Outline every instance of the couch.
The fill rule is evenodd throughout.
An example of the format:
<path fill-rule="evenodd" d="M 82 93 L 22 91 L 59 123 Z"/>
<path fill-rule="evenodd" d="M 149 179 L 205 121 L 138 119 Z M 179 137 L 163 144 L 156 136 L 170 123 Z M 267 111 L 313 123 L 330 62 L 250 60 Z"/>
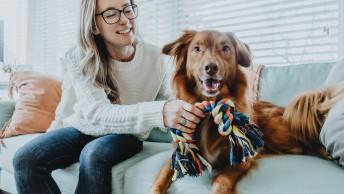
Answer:
<path fill-rule="evenodd" d="M 242 179 L 238 185 L 238 191 L 243 194 L 330 194 L 343 193 L 344 189 L 344 169 L 335 164 L 333 161 L 324 160 L 316 157 L 303 155 L 280 155 L 262 158 L 258 160 L 259 164 L 258 168 L 252 170 L 250 174 Z M 153 129 L 148 139 L 144 142 L 142 151 L 133 157 L 119 164 L 112 168 L 112 193 L 139 194 L 148 192 L 155 179 L 160 169 L 173 151 L 171 144 L 172 139 L 170 135 L 156 129 Z M 281 106 L 286 106 L 292 97 L 301 91 L 323 85 L 334 63 L 317 63 L 315 64 L 306 64 L 291 66 L 268 66 L 259 68 L 258 99 L 268 101 Z M 42 134 L 37 133 L 10 137 L 3 140 L 5 147 L 0 147 L 0 189 L 6 192 L 12 193 L 16 193 L 15 184 L 13 174 L 12 158 L 17 150 L 23 145 Z M 203 176 L 195 178 L 187 177 L 172 183 L 167 193 L 195 193 L 199 194 L 210 193 L 212 180 L 216 172 L 209 173 L 205 172 Z M 76 163 L 66 168 L 54 171 L 52 175 L 63 193 L 69 194 L 74 193 L 78 178 L 78 172 L 79 164 Z M 0 109 L 0 116 L 8 118 L 14 109 L 15 101 L 2 101 Z"/>

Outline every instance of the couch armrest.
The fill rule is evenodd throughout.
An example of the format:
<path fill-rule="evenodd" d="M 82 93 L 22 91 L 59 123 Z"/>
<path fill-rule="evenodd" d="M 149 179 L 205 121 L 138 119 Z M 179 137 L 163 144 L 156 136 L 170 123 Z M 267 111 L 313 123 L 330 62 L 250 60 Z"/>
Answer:
<path fill-rule="evenodd" d="M 16 102 L 11 100 L 0 100 L 0 131 L 1 131 L 5 123 L 10 120 L 13 114 L 15 107 Z"/>

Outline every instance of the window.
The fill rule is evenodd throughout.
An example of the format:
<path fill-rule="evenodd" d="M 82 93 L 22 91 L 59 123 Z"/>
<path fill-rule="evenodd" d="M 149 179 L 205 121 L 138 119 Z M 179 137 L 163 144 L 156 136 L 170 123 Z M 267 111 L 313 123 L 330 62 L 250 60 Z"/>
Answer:
<path fill-rule="evenodd" d="M 344 29 L 344 5 L 343 0 L 301 0 L 297 1 L 281 0 L 201 0 L 197 1 L 189 0 L 135 0 L 139 7 L 138 25 L 140 33 L 144 40 L 161 47 L 165 44 L 174 40 L 186 29 L 201 30 L 210 29 L 235 32 L 239 38 L 250 45 L 254 58 L 254 64 L 277 65 L 289 65 L 305 63 L 328 61 L 336 61 L 343 56 Z M 9 64 L 20 65 L 21 69 L 33 70 L 59 76 L 62 68 L 59 63 L 59 59 L 76 41 L 76 32 L 78 24 L 79 0 L 0 0 L 0 59 Z M 0 81 L 5 77 L 0 72 Z"/>
<path fill-rule="evenodd" d="M 77 25 L 78 27 L 79 1 L 77 0 L 25 0 L 30 2 L 27 5 L 28 18 L 26 22 L 28 27 L 27 32 L 27 64 L 32 66 L 33 71 L 45 72 L 59 76 L 62 68 L 60 65 L 59 60 L 76 41 Z"/>
<path fill-rule="evenodd" d="M 59 1 L 51 0 L 0 0 L 0 19 L 3 23 L 4 40 L 1 39 L 1 22 L 0 23 L 0 62 L 1 60 L 1 45 L 3 45 L 4 52 L 3 59 L 4 63 L 15 67 L 19 66 L 20 69 L 44 72 L 53 75 L 60 76 L 61 68 L 59 60 L 65 53 L 76 41 L 77 17 L 78 15 L 79 1 L 73 0 L 63 0 Z M 0 81 L 8 79 L 1 70 Z"/>
<path fill-rule="evenodd" d="M 272 0 L 268 1 L 258 0 L 202 0 L 198 1 L 186 0 L 138 0 L 139 12 L 140 31 L 145 41 L 161 46 L 177 38 L 184 29 L 201 30 L 212 29 L 222 31 L 234 31 L 239 38 L 250 45 L 254 58 L 254 64 L 277 65 L 291 65 L 303 63 L 330 61 L 337 61 L 343 54 L 343 37 L 344 32 L 343 27 L 343 0 L 301 0 L 297 1 L 281 0 Z"/>
<path fill-rule="evenodd" d="M 19 42 L 17 41 L 18 29 L 18 21 L 17 23 L 18 15 L 18 10 L 17 12 L 18 5 L 17 1 L 10 1 L 0 0 L 0 68 L 1 70 L 3 66 L 3 62 L 14 64 L 16 63 L 16 56 L 15 58 L 17 51 L 18 51 L 17 46 Z M 2 84 L 2 81 L 6 80 L 5 73 L 2 71 L 0 71 L 0 88 Z"/>
<path fill-rule="evenodd" d="M 4 60 L 4 21 L 0 20 L 0 62 L 3 62 Z"/>

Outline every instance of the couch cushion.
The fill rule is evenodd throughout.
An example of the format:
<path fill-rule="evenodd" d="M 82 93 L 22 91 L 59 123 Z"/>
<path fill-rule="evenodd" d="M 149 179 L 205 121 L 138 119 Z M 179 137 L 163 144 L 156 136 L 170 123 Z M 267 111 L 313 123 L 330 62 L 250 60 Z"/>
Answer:
<path fill-rule="evenodd" d="M 258 92 L 258 99 L 263 101 L 267 101 L 277 105 L 285 107 L 294 96 L 301 92 L 305 90 L 314 88 L 323 85 L 334 63 L 317 63 L 315 64 L 305 64 L 293 66 L 265 66 L 261 71 Z"/>
<path fill-rule="evenodd" d="M 2 170 L 1 171 L 0 178 L 1 180 L 0 185 L 0 189 L 7 192 L 11 194 L 15 194 L 17 193 L 16 188 L 14 177 L 14 175 L 6 171 Z"/>
<path fill-rule="evenodd" d="M 160 142 L 171 143 L 173 140 L 171 134 L 169 130 L 166 132 L 164 132 L 158 128 L 155 128 L 151 130 L 149 136 L 146 141 L 156 142 Z"/>
<path fill-rule="evenodd" d="M 3 146 L 0 146 L 0 168 L 3 170 L 5 170 L 13 174 L 13 168 L 12 159 L 16 151 L 25 144 L 35 138 L 41 135 L 43 133 L 34 133 L 36 134 L 31 134 L 16 136 L 3 139 L 4 148 Z"/>
<path fill-rule="evenodd" d="M 9 100 L 0 100 L 0 130 L 2 129 L 6 122 L 10 120 L 14 111 L 15 105 L 16 104 L 15 101 Z"/>
<path fill-rule="evenodd" d="M 292 155 L 283 155 L 263 158 L 259 159 L 259 164 L 258 168 L 252 170 L 250 174 L 241 180 L 238 185 L 238 191 L 242 194 L 265 194 L 286 193 L 301 194 L 310 193 L 314 194 L 333 193 L 338 193 L 344 191 L 344 184 L 341 183 L 344 178 L 344 169 L 342 169 L 332 162 L 314 157 L 310 156 Z M 165 151 L 144 160 L 128 169 L 125 175 L 124 193 L 128 194 L 147 193 L 152 185 L 160 169 L 172 153 L 171 151 Z M 182 193 L 197 194 L 210 193 L 211 189 L 212 180 L 215 174 L 205 172 L 202 177 L 193 178 L 188 176 L 172 183 L 167 193 Z"/>
<path fill-rule="evenodd" d="M 112 168 L 112 193 L 123 193 L 124 177 L 124 173 L 129 167 L 138 163 L 144 159 L 153 155 L 160 152 L 168 150 L 172 150 L 172 144 L 168 143 L 162 143 L 144 142 L 142 151 L 137 154 L 131 158 L 117 165 Z M 0 154 L 0 169 L 2 169 L 1 174 L 4 170 L 12 176 L 10 177 L 4 177 L 7 178 L 13 179 L 13 169 L 12 160 L 15 153 L 20 147 L 34 138 L 35 138 L 42 134 L 30 134 L 26 135 L 22 135 L 3 139 L 5 147 L 1 147 Z M 77 184 L 79 172 L 79 163 L 76 163 L 66 168 L 53 171 L 52 175 L 61 189 L 62 193 L 74 193 Z"/>

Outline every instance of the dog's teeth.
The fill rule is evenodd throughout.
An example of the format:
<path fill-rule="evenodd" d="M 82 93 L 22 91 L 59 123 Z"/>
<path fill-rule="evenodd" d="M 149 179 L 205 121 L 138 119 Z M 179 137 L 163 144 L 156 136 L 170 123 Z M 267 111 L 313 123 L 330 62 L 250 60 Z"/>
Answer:
<path fill-rule="evenodd" d="M 202 82 L 202 83 L 204 87 L 204 88 L 209 89 L 207 86 L 206 82 Z"/>

